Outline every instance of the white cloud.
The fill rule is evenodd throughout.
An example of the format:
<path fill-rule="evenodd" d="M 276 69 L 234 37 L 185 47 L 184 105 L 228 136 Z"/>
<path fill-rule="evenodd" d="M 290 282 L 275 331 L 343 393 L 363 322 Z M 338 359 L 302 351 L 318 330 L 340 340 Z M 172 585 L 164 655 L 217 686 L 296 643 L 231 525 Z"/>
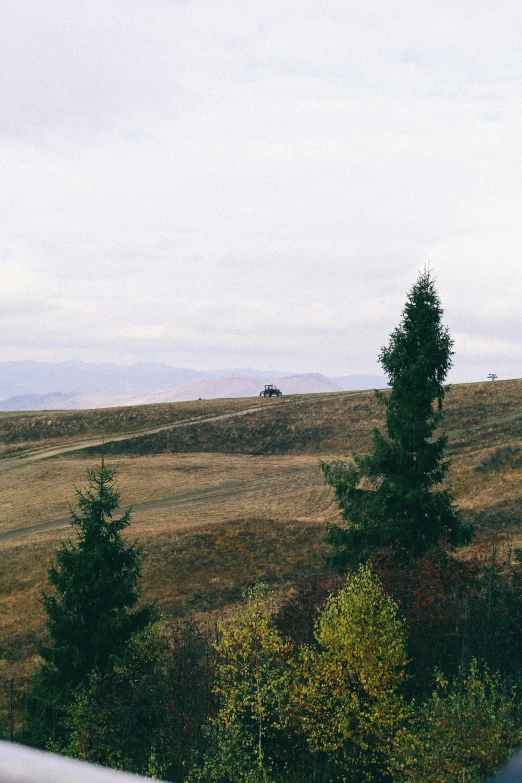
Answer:
<path fill-rule="evenodd" d="M 21 268 L 3 302 L 0 359 L 18 356 L 126 360 L 153 358 L 196 366 L 252 364 L 255 358 L 295 369 L 341 372 L 373 370 L 377 353 L 399 318 L 405 294 L 425 260 L 432 259 L 451 330 L 460 335 L 458 363 L 470 374 L 479 343 L 485 361 L 502 353 L 500 346 L 519 340 L 521 171 L 522 151 L 521 52 L 518 41 L 522 12 L 519 3 L 430 1 L 416 5 L 327 0 L 319 8 L 308 0 L 274 2 L 130 0 L 124 5 L 111 1 L 5 0 L 0 11 L 0 35 L 4 53 L 0 84 L 5 101 L 0 127 L 0 225 L 8 250 L 0 252 L 0 260 Z"/>
<path fill-rule="evenodd" d="M 0 289 L 0 300 L 4 303 L 11 301 L 17 301 L 21 298 L 34 295 L 38 287 L 38 278 L 31 270 L 24 266 L 20 259 L 14 260 L 12 252 L 8 248 L 4 248 L 4 253 L 9 260 L 0 260 L 0 278 L 3 282 L 3 286 Z"/>

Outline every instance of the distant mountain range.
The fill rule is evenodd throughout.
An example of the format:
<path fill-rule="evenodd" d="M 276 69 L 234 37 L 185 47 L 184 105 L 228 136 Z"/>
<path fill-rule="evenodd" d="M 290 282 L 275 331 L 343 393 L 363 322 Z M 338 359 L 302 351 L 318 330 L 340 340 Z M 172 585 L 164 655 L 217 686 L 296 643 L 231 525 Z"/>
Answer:
<path fill-rule="evenodd" d="M 350 375 L 331 378 L 318 373 L 304 374 L 276 371 L 263 371 L 249 368 L 205 371 L 198 371 L 188 368 L 178 368 L 158 363 L 138 363 L 130 365 L 104 364 L 91 364 L 78 361 L 55 363 L 22 361 L 18 362 L 0 362 L 0 411 L 82 409 L 198 399 L 257 396 L 265 383 L 274 383 L 286 394 L 327 392 L 373 388 L 386 386 L 386 378 L 374 375 Z"/>

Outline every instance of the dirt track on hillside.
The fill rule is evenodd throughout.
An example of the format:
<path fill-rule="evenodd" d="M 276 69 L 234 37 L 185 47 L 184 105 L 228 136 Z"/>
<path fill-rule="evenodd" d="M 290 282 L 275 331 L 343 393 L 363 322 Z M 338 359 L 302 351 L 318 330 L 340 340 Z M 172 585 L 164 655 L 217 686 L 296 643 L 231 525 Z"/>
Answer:
<path fill-rule="evenodd" d="M 275 481 L 271 478 L 265 481 L 257 482 L 236 482 L 206 489 L 196 490 L 150 501 L 146 501 L 121 508 L 123 513 L 130 508 L 134 511 L 144 511 L 175 506 L 181 504 L 186 504 L 206 502 L 212 502 L 225 499 L 246 493 L 259 492 L 264 492 L 269 488 L 285 486 L 289 477 L 304 473 L 312 473 L 315 468 L 308 467 L 297 469 L 286 473 L 282 481 Z M 64 527 L 70 525 L 70 517 L 47 522 L 0 533 L 0 542 L 21 538 L 36 533 Z"/>
<path fill-rule="evenodd" d="M 105 442 L 121 441 L 166 430 L 192 426 L 207 422 L 226 420 L 247 415 L 262 410 L 257 406 L 229 413 L 177 422 L 106 438 L 94 438 L 31 450 L 18 457 L 0 459 L 0 472 L 14 469 L 35 461 L 78 451 L 88 447 L 101 445 Z M 223 485 L 206 489 L 200 489 L 134 504 L 132 508 L 138 512 L 190 503 L 212 502 L 250 492 L 265 491 L 272 482 L 252 482 L 246 481 Z M 63 518 L 0 533 L 0 541 L 6 541 L 45 531 L 67 526 L 70 522 L 69 518 Z M 505 415 L 489 418 L 467 427 L 447 431 L 450 441 L 470 432 L 514 421 L 522 417 L 522 410 Z M 304 404 L 305 399 L 285 399 L 281 404 Z M 344 392 L 351 395 L 365 392 Z M 304 468 L 294 472 L 299 473 L 309 469 Z"/>
<path fill-rule="evenodd" d="M 173 429 L 195 426 L 205 423 L 211 423 L 236 418 L 266 410 L 264 407 L 257 405 L 228 413 L 195 418 L 179 422 L 165 424 L 141 430 L 134 430 L 123 434 L 78 440 L 50 446 L 30 448 L 16 456 L 0 458 L 0 472 L 13 469 L 35 461 L 70 453 L 91 447 L 119 441 L 123 441 Z M 314 402 L 316 395 L 310 395 L 311 399 L 307 400 L 299 395 L 284 398 L 276 403 L 276 407 L 288 405 L 300 405 Z M 329 394 L 330 398 L 341 396 L 355 396 L 368 393 L 366 391 L 352 391 L 333 393 Z"/>
<path fill-rule="evenodd" d="M 105 443 L 127 440 L 133 438 L 157 433 L 166 430 L 197 425 L 202 423 L 213 422 L 243 416 L 260 410 L 259 405 L 230 413 L 167 424 L 139 431 L 135 431 L 120 435 L 108 436 L 101 438 L 87 439 L 48 447 L 32 449 L 24 452 L 19 456 L 0 459 L 0 472 L 20 467 L 31 462 L 77 451 L 90 447 L 103 445 Z M 286 402 L 281 404 L 290 404 Z"/>

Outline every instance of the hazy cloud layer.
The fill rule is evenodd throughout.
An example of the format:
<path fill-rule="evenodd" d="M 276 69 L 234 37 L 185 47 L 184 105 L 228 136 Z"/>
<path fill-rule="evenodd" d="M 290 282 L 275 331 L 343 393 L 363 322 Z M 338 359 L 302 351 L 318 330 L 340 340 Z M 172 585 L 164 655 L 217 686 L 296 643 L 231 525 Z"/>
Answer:
<path fill-rule="evenodd" d="M 522 375 L 521 279 L 522 57 L 519 41 L 522 13 L 519 2 L 428 1 L 421 4 L 358 3 L 345 0 L 262 2 L 191 0 L 66 1 L 4 0 L 0 12 L 0 43 L 2 48 L 0 138 L 0 359 L 120 361 L 154 360 L 200 368 L 251 365 L 334 374 L 376 371 L 376 355 L 399 318 L 406 292 L 425 261 L 430 259 L 456 343 L 455 378 L 475 380 L 494 370 L 502 377 Z"/>

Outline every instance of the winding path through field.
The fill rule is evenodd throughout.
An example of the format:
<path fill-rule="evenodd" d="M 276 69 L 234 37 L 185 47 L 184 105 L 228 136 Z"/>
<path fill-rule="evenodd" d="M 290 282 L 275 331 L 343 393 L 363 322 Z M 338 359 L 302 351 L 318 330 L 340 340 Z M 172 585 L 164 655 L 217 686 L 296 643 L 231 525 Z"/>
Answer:
<path fill-rule="evenodd" d="M 91 447 L 157 433 L 162 431 L 193 426 L 203 423 L 219 421 L 240 417 L 253 413 L 266 410 L 265 405 L 256 405 L 228 413 L 189 419 L 179 422 L 169 423 L 141 430 L 136 430 L 116 435 L 109 434 L 105 436 L 61 443 L 55 445 L 28 449 L 15 456 L 0 458 L 0 472 L 2 472 L 20 467 L 31 462 L 65 454 Z M 314 401 L 315 395 L 309 400 L 303 399 L 302 395 L 293 395 L 271 403 L 278 406 L 304 404 Z M 367 393 L 363 391 L 350 391 L 330 394 L 330 398 L 341 396 L 352 396 Z"/>
<path fill-rule="evenodd" d="M 220 421 L 240 417 L 266 409 L 259 405 L 228 413 L 182 421 L 118 435 L 87 439 L 40 448 L 31 449 L 15 457 L 0 459 L 0 472 L 14 469 L 32 462 L 81 450 L 88 447 L 101 445 L 106 442 L 122 441 L 171 429 L 193 426 L 202 423 Z M 273 486 L 273 481 L 267 482 L 237 482 L 207 489 L 203 489 L 150 501 L 133 504 L 133 510 L 146 510 L 172 506 L 183 503 L 211 502 L 220 499 L 242 494 L 246 492 L 265 491 L 268 486 Z M 0 542 L 24 537 L 31 534 L 62 527 L 69 524 L 69 518 L 64 518 L 0 533 Z M 522 417 L 522 410 L 491 418 L 461 429 L 447 430 L 450 439 L 469 432 L 496 425 L 510 422 Z M 306 401 L 299 397 L 282 401 L 276 404 L 301 404 Z M 310 472 L 312 468 L 301 468 L 290 473 Z M 350 395 L 364 392 L 343 392 Z"/>
<path fill-rule="evenodd" d="M 265 407 L 257 405 L 229 413 L 197 418 L 175 423 L 166 424 L 146 429 L 103 438 L 93 438 L 25 451 L 18 456 L 0 459 L 0 472 L 14 469 L 36 461 L 77 451 L 106 443 L 125 440 L 177 428 L 240 417 L 265 409 Z M 143 511 L 189 503 L 208 502 L 242 494 L 246 492 L 265 491 L 268 485 L 274 485 L 270 482 L 238 482 L 213 488 L 194 491 L 156 500 L 133 504 L 132 509 Z M 64 527 L 70 524 L 70 518 L 63 518 L 30 526 L 18 528 L 0 533 L 0 542 L 21 538 L 37 533 Z M 285 481 L 288 475 L 311 471 L 308 467 L 286 473 Z M 277 404 L 291 404 L 302 401 L 295 399 L 291 400 L 287 399 Z"/>
<path fill-rule="evenodd" d="M 174 423 L 170 423 L 142 430 L 134 431 L 118 435 L 110 435 L 94 438 L 31 449 L 23 452 L 18 456 L 0 459 L 0 472 L 13 469 L 35 461 L 76 451 L 106 443 L 127 440 L 134 438 L 157 433 L 162 431 L 239 417 L 261 410 L 265 410 L 264 406 L 260 405 L 229 413 L 197 418 Z M 288 404 L 287 401 L 278 404 Z"/>
<path fill-rule="evenodd" d="M 175 506 L 181 504 L 187 504 L 206 502 L 212 502 L 247 493 L 258 492 L 265 492 L 268 487 L 272 488 L 286 485 L 289 477 L 295 477 L 300 474 L 310 474 L 318 470 L 312 466 L 300 468 L 285 472 L 283 480 L 274 481 L 272 476 L 269 480 L 251 482 L 245 481 L 229 483 L 207 489 L 194 490 L 155 500 L 135 503 L 131 506 L 121 507 L 123 512 L 130 508 L 134 511 L 144 511 Z M 21 538 L 36 533 L 64 527 L 70 524 L 70 517 L 7 531 L 0 533 L 0 542 Z"/>

